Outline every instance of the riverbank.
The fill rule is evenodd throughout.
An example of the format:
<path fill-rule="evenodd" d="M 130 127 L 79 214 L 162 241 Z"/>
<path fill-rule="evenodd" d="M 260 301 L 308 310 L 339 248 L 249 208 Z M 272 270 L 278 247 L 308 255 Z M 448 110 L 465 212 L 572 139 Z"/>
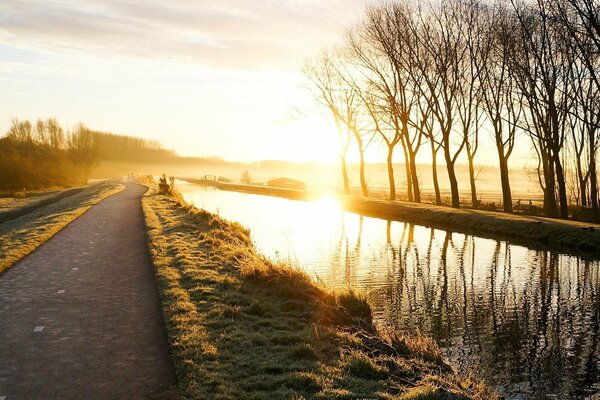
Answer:
<path fill-rule="evenodd" d="M 38 207 L 23 214 L 0 224 L 0 273 L 29 254 L 42 244 L 48 240 L 95 204 L 107 197 L 122 190 L 123 186 L 113 182 L 105 184 L 90 186 L 63 198 L 56 199 L 49 204 Z"/>
<path fill-rule="evenodd" d="M 429 227 L 490 238 L 508 240 L 512 243 L 594 258 L 600 257 L 600 224 L 554 219 L 549 218 L 470 209 L 457 209 L 429 204 L 384 200 L 350 196 L 337 196 L 338 200 L 345 210 L 376 218 L 413 223 Z M 319 193 L 254 185 L 244 185 L 223 183 L 213 185 L 221 190 L 281 197 L 294 200 L 310 201 L 319 197 Z M 189 178 L 181 178 L 191 183 L 199 183 Z"/>
<path fill-rule="evenodd" d="M 496 399 L 482 384 L 457 376 L 442 358 L 439 348 L 429 339 L 382 332 L 374 326 L 369 305 L 361 295 L 350 292 L 334 292 L 316 284 L 304 273 L 285 265 L 270 263 L 256 252 L 246 228 L 185 204 L 182 200 L 148 192 L 143 200 L 150 245 L 181 395 L 188 398 L 251 399 L 428 399 L 449 398 Z"/>
<path fill-rule="evenodd" d="M 600 225 L 581 222 L 487 211 L 468 209 L 455 209 L 448 207 L 396 201 L 344 197 L 340 199 L 346 210 L 377 218 L 402 221 L 435 228 L 496 239 L 504 239 L 516 244 L 533 245 L 537 244 L 554 251 L 593 257 L 600 257 Z"/>

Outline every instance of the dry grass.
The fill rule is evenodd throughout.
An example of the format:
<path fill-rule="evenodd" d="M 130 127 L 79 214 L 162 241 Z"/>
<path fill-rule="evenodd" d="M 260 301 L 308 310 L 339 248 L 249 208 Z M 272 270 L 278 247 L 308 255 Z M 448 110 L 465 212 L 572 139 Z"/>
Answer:
<path fill-rule="evenodd" d="M 112 194 L 121 191 L 124 187 L 115 183 L 105 185 L 97 185 L 89 187 L 77 194 L 37 210 L 18 218 L 0 224 L 0 273 L 29 254 L 42 244 L 51 238 L 67 225 L 85 212 L 93 205 Z"/>
<path fill-rule="evenodd" d="M 372 322 L 370 308 L 363 295 L 349 292 L 333 292 L 314 283 L 305 273 L 282 264 L 274 264 L 261 257 L 253 247 L 248 231 L 238 224 L 228 222 L 212 214 L 187 206 L 179 199 L 169 198 L 149 191 L 142 200 L 152 254 L 181 394 L 185 398 L 204 399 L 386 399 L 493 399 L 497 397 L 480 384 L 456 376 L 444 362 L 436 345 L 430 339 L 378 332 Z"/>
<path fill-rule="evenodd" d="M 4 212 L 13 211 L 21 208 L 30 206 L 36 204 L 57 194 L 62 190 L 47 190 L 45 191 L 19 192 L 9 196 L 4 197 L 0 197 L 0 212 Z"/>
<path fill-rule="evenodd" d="M 361 213 L 365 215 L 408 222 L 436 228 L 449 229 L 458 232 L 486 237 L 505 239 L 517 244 L 522 244 L 532 247 L 541 246 L 542 248 L 594 257 L 600 256 L 600 225 L 596 224 L 539 217 L 469 209 L 456 209 L 428 204 L 421 204 L 398 201 L 375 200 L 360 198 L 344 198 L 343 203 L 348 210 Z"/>

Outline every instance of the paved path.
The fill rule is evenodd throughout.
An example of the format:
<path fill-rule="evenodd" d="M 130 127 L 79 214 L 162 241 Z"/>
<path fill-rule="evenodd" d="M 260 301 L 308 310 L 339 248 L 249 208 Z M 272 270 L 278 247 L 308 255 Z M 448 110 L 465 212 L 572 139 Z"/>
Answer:
<path fill-rule="evenodd" d="M 0 400 L 36 399 L 155 399 L 172 398 L 174 375 L 148 250 L 140 199 L 146 188 L 127 183 L 125 190 L 99 203 L 30 255 L 0 275 Z"/>

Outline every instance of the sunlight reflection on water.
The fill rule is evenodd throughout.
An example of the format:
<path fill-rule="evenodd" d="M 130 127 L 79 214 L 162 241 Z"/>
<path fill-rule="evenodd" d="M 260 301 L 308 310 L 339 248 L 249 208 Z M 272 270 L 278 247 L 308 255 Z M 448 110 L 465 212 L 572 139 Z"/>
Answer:
<path fill-rule="evenodd" d="M 291 262 L 332 287 L 353 287 L 367 290 L 374 306 L 375 317 L 379 323 L 415 333 L 420 332 L 434 338 L 454 365 L 463 373 L 474 373 L 511 398 L 543 398 L 547 395 L 555 395 L 559 398 L 578 398 L 600 390 L 599 334 L 600 330 L 600 262 L 583 260 L 577 257 L 530 249 L 501 241 L 448 232 L 405 223 L 366 217 L 343 211 L 332 197 L 311 203 L 271 197 L 219 191 L 182 183 L 178 187 L 187 201 L 248 227 L 258 249 L 269 258 Z"/>

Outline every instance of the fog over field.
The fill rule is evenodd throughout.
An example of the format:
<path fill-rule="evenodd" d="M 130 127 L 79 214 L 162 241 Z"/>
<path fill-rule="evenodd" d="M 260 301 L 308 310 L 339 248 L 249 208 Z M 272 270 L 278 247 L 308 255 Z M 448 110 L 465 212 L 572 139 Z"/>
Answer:
<path fill-rule="evenodd" d="M 99 178 L 136 173 L 158 175 L 165 173 L 170 176 L 197 178 L 207 175 L 217 175 L 239 182 L 243 173 L 248 170 L 253 183 L 264 184 L 268 180 L 279 177 L 286 177 L 296 179 L 305 183 L 310 190 L 342 190 L 339 165 L 329 163 L 295 163 L 280 161 L 265 161 L 250 163 L 240 163 L 217 160 L 189 159 L 180 159 L 176 162 L 156 163 L 100 162 L 92 173 L 92 178 Z M 511 169 L 511 179 L 514 185 L 515 200 L 539 200 L 542 194 L 538 184 L 535 170 L 523 168 Z M 477 183 L 481 201 L 487 202 L 498 202 L 502 198 L 499 182 L 499 173 L 496 167 L 484 166 L 477 169 Z M 367 164 L 366 169 L 367 182 L 371 192 L 378 193 L 387 193 L 388 184 L 386 166 L 382 164 Z M 418 164 L 420 183 L 425 194 L 425 201 L 434 201 L 431 169 L 430 165 Z M 458 164 L 457 169 L 461 197 L 468 201 L 469 191 L 467 165 Z M 404 179 L 404 165 L 398 162 L 394 168 L 397 186 L 402 194 L 407 185 Z M 358 164 L 349 164 L 350 183 L 354 190 L 359 191 Z M 437 167 L 442 192 L 449 192 L 447 173 L 443 165 Z"/>

